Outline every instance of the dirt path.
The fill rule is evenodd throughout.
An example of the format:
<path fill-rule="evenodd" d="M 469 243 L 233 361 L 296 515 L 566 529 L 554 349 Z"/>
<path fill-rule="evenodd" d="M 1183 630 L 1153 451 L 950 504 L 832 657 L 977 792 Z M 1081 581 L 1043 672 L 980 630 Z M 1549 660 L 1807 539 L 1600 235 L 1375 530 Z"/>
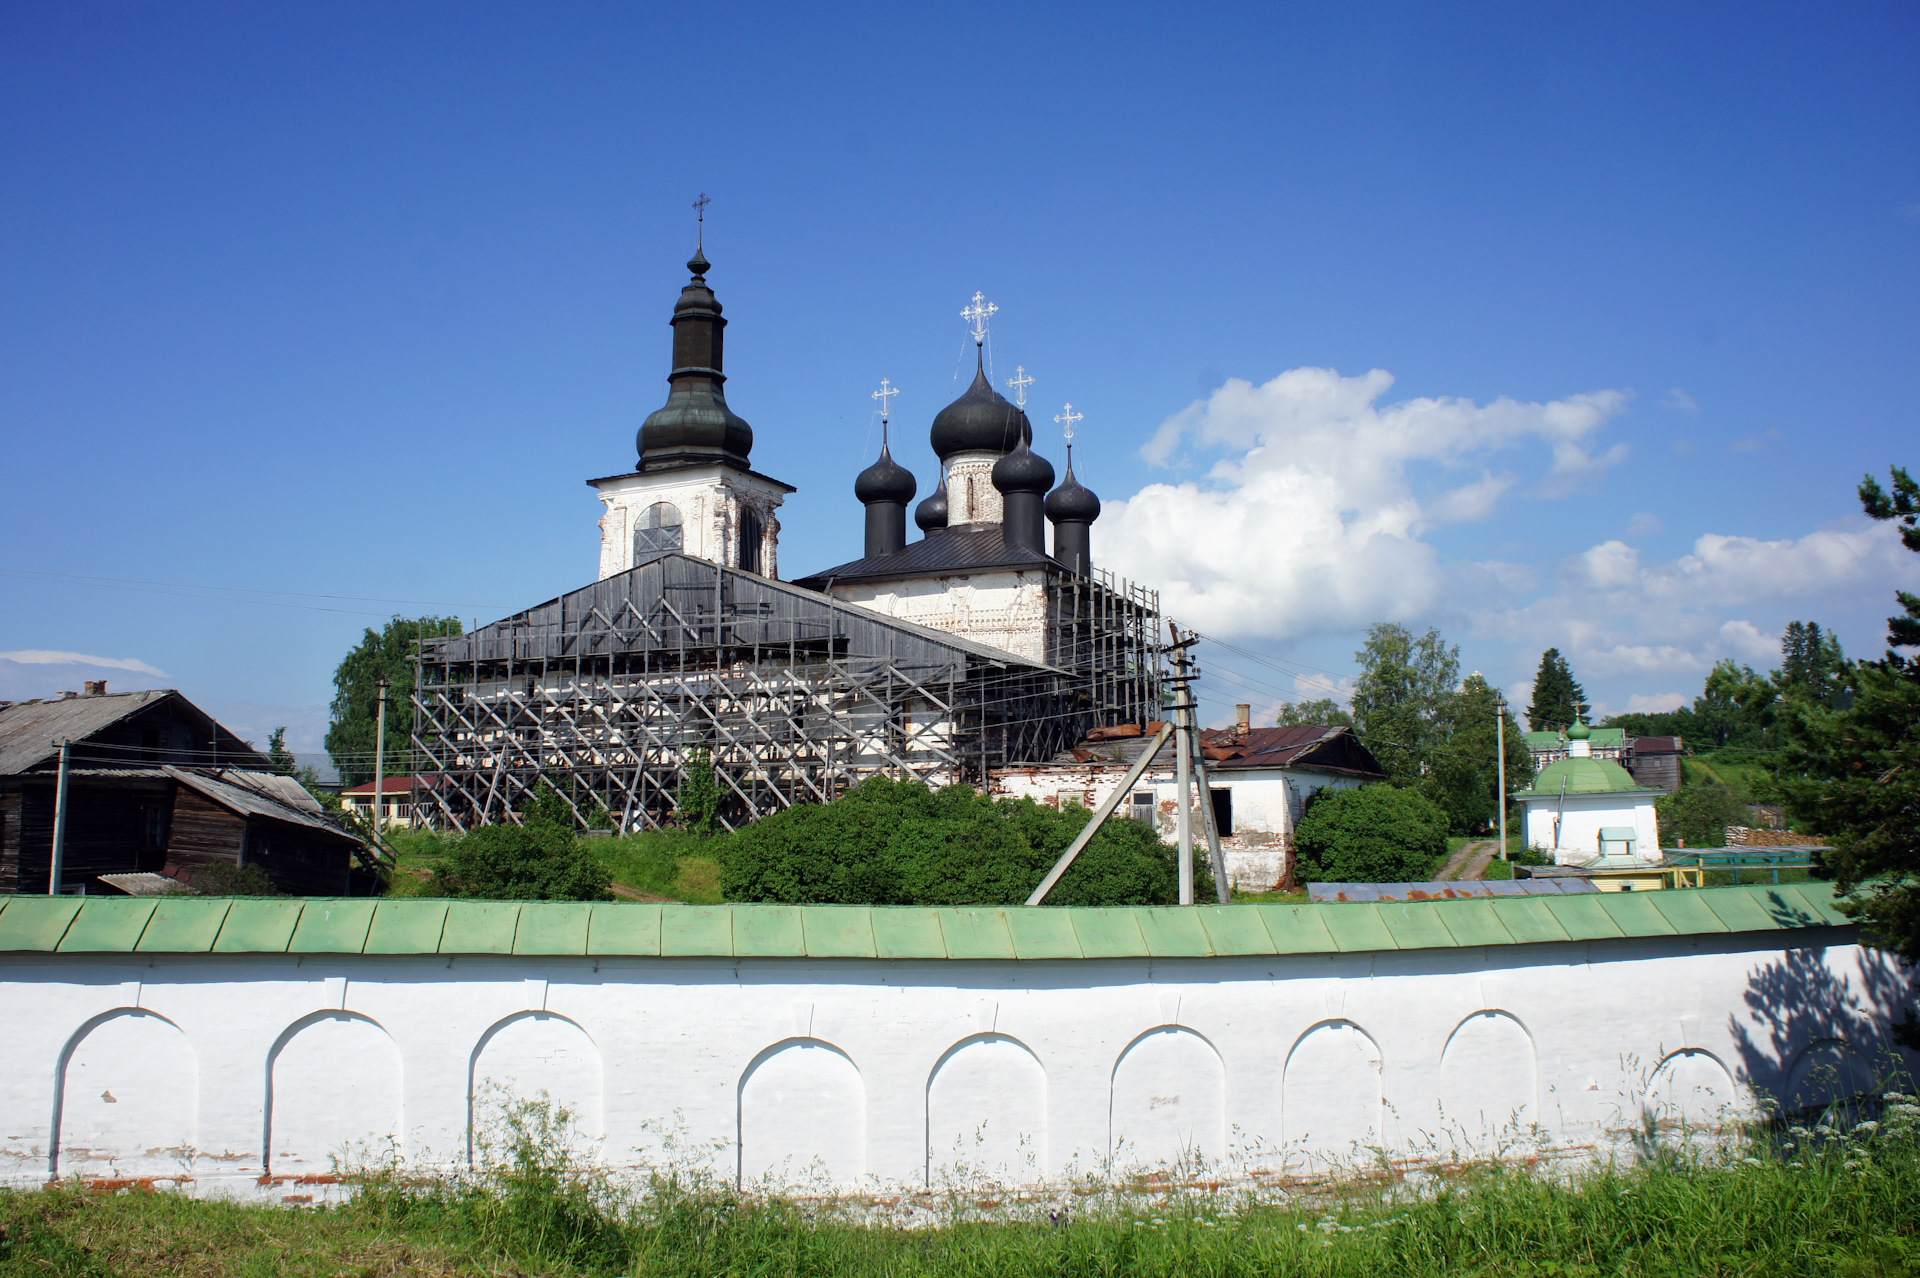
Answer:
<path fill-rule="evenodd" d="M 1496 840 L 1466 842 L 1449 857 L 1435 877 L 1435 881 L 1462 880 L 1476 880 L 1482 877 L 1498 846 Z"/>

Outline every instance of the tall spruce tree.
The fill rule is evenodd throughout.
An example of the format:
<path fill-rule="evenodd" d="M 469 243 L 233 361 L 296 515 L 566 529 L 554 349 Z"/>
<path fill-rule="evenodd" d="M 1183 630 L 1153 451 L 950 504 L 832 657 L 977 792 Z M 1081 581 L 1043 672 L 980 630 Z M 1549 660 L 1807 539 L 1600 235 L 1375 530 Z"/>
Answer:
<path fill-rule="evenodd" d="M 323 742 L 346 787 L 373 780 L 377 732 L 378 682 L 383 674 L 389 681 L 385 771 L 388 776 L 406 775 L 411 769 L 410 737 L 412 722 L 410 701 L 415 675 L 413 660 L 422 639 L 462 634 L 462 625 L 456 617 L 426 617 L 414 619 L 393 618 L 379 633 L 367 628 L 361 642 L 349 652 L 336 669 L 330 727 Z"/>
<path fill-rule="evenodd" d="M 1897 648 L 1920 648 L 1920 595 L 1895 592 L 1904 614 L 1889 618 L 1889 648 L 1883 661 L 1860 661 L 1852 667 L 1853 698 L 1845 710 L 1812 698 L 1788 700 L 1784 709 L 1786 745 L 1773 775 L 1795 822 L 1825 837 L 1831 848 L 1822 865 L 1845 898 L 1840 907 L 1863 923 L 1868 938 L 1912 963 L 1920 962 L 1920 732 L 1920 656 L 1902 656 Z M 1920 554 L 1920 487 L 1905 468 L 1893 468 L 1891 495 L 1869 475 L 1858 490 L 1865 512 L 1875 519 L 1895 521 L 1906 548 Z M 1908 1035 L 1920 1039 L 1913 1019 L 1909 1012 Z"/>
<path fill-rule="evenodd" d="M 1574 678 L 1567 660 L 1557 648 L 1550 648 L 1543 655 L 1535 677 L 1532 703 L 1528 709 L 1528 722 L 1530 731 L 1549 731 L 1568 727 L 1577 720 L 1585 720 L 1591 708 L 1580 685 Z"/>

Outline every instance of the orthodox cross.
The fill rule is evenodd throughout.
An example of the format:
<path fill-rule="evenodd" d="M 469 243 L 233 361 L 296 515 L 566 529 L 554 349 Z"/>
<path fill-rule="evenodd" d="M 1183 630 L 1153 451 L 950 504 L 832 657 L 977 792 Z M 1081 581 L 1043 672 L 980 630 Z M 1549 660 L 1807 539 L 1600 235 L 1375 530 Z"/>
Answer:
<path fill-rule="evenodd" d="M 962 318 L 967 321 L 972 335 L 978 347 L 984 343 L 990 317 L 997 312 L 997 305 L 985 301 L 983 292 L 976 291 L 969 306 L 961 312 Z"/>
<path fill-rule="evenodd" d="M 710 197 L 703 191 L 691 206 L 696 209 L 699 231 L 698 242 L 703 248 L 704 214 L 705 209 L 711 202 Z"/>
<path fill-rule="evenodd" d="M 1071 404 L 1067 403 L 1064 407 L 1063 413 L 1054 417 L 1055 422 L 1061 424 L 1069 447 L 1074 439 L 1076 423 L 1084 419 L 1084 414 L 1075 413 Z"/>
<path fill-rule="evenodd" d="M 1015 401 L 1018 407 L 1024 409 L 1027 402 L 1027 388 L 1033 384 L 1034 379 L 1026 373 L 1024 366 L 1016 366 L 1016 377 L 1009 379 L 1007 385 L 1015 392 Z"/>
<path fill-rule="evenodd" d="M 888 419 L 890 399 L 898 395 L 899 391 L 891 386 L 889 379 L 883 378 L 879 389 L 871 397 L 880 403 L 880 409 L 884 426 Z"/>

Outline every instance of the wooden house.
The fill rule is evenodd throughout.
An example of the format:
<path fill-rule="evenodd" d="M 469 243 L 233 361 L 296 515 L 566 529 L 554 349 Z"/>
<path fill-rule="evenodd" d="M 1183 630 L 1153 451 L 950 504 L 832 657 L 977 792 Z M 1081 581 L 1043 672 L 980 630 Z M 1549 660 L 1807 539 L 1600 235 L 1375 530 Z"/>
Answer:
<path fill-rule="evenodd" d="M 119 891 L 100 876 L 162 872 L 188 881 L 217 863 L 260 866 L 280 891 L 298 894 L 361 894 L 374 889 L 373 862 L 361 841 L 337 826 L 295 780 L 269 772 L 269 760 L 172 689 L 109 695 L 95 683 L 87 695 L 0 705 L 0 892 L 46 893 L 49 883 L 61 740 L 69 743 L 68 788 L 61 891 Z"/>

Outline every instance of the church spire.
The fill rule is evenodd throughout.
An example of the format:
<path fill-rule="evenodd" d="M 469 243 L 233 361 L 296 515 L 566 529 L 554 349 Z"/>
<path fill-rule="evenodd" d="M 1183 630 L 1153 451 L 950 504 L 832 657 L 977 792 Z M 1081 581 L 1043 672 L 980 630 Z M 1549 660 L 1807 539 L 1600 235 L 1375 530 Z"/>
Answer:
<path fill-rule="evenodd" d="M 871 558 L 899 553 L 906 545 L 905 521 L 906 506 L 914 497 L 917 485 L 911 473 L 894 461 L 890 453 L 888 402 L 899 392 L 884 378 L 879 389 L 872 397 L 881 403 L 883 441 L 879 458 L 856 478 L 855 495 L 866 508 L 865 535 L 865 556 Z"/>
<path fill-rule="evenodd" d="M 723 347 L 725 320 L 722 306 L 704 278 L 711 265 L 703 253 L 704 209 L 708 201 L 704 193 L 695 205 L 700 215 L 696 252 L 686 265 L 692 275 L 673 311 L 673 366 L 668 378 L 671 387 L 668 402 L 645 420 L 637 436 L 640 472 L 716 464 L 747 471 L 753 439 L 752 427 L 729 408 L 724 396 Z"/>

